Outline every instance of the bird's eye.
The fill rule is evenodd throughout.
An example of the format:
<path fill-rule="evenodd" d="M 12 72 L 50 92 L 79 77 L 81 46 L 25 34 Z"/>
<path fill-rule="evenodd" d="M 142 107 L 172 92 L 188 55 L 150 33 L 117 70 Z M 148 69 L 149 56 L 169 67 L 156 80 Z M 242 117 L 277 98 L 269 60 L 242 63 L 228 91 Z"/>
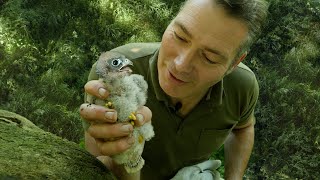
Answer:
<path fill-rule="evenodd" d="M 119 59 L 115 59 L 112 61 L 112 65 L 115 66 L 119 66 L 121 62 Z"/>

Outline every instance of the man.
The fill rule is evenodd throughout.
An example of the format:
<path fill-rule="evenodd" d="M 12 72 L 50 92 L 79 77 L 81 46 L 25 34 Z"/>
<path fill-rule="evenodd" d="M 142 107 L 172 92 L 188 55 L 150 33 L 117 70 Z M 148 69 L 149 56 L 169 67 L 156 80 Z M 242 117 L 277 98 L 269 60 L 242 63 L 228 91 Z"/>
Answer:
<path fill-rule="evenodd" d="M 242 179 L 246 167 L 252 150 L 254 138 L 254 109 L 258 95 L 258 86 L 254 75 L 250 69 L 240 62 L 246 57 L 248 48 L 259 32 L 262 23 L 266 15 L 267 4 L 261 0 L 188 0 L 164 32 L 161 44 L 130 44 L 111 50 L 122 53 L 134 62 L 133 72 L 143 75 L 149 84 L 147 105 L 137 111 L 138 122 L 137 127 L 151 120 L 155 131 L 155 137 L 150 141 L 146 143 L 143 154 L 146 163 L 140 173 L 129 175 L 124 172 L 121 166 L 116 165 L 109 156 L 120 153 L 129 148 L 133 141 L 130 135 L 133 129 L 132 125 L 116 123 L 117 116 L 114 110 L 95 105 L 89 105 L 93 96 L 103 99 L 107 98 L 109 93 L 102 84 L 97 81 L 97 76 L 94 72 L 95 65 L 84 88 L 88 94 L 86 98 L 87 103 L 81 106 L 80 114 L 85 120 L 85 138 L 87 150 L 101 160 L 120 178 L 163 179 L 170 179 L 183 167 L 191 166 L 207 160 L 212 152 L 216 151 L 221 145 L 225 144 L 225 179 Z"/>

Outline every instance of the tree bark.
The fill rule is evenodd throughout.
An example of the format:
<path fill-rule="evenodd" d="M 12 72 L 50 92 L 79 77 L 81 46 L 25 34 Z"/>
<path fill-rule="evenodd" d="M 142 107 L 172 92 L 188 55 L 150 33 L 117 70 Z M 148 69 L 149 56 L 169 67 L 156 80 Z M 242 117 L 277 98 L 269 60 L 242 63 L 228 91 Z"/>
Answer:
<path fill-rule="evenodd" d="M 0 179 L 116 179 L 107 168 L 100 162 L 77 144 L 66 140 L 42 130 L 25 118 L 17 114 L 8 111 L 0 110 Z"/>

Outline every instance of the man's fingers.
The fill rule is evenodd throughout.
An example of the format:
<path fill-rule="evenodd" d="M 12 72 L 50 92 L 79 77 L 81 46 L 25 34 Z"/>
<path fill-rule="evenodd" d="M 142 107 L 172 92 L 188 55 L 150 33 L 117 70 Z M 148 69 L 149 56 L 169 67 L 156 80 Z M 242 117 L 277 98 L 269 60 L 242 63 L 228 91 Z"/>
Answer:
<path fill-rule="evenodd" d="M 106 108 L 102 106 L 93 104 L 91 104 L 85 103 L 80 106 L 80 116 L 89 122 L 99 122 L 97 121 L 113 123 L 116 122 L 117 118 L 117 113 L 115 110 Z"/>
<path fill-rule="evenodd" d="M 84 87 L 85 88 L 85 92 L 89 94 L 99 98 L 101 99 L 105 99 L 109 96 L 109 92 L 107 90 L 104 86 L 102 82 L 98 80 L 92 80 L 88 82 L 87 82 Z"/>
<path fill-rule="evenodd" d="M 127 136 L 131 134 L 133 130 L 133 126 L 131 124 L 127 123 L 116 123 L 114 124 L 102 123 L 100 124 L 91 124 L 87 131 L 91 136 L 95 138 L 110 139 L 122 137 Z"/>
<path fill-rule="evenodd" d="M 148 122 L 150 122 L 152 117 L 152 113 L 151 111 L 148 107 L 144 106 L 141 107 L 141 108 L 136 111 L 136 114 L 137 120 L 135 124 L 137 126 L 141 126 Z"/>
<path fill-rule="evenodd" d="M 101 154 L 107 156 L 111 156 L 122 153 L 123 152 L 129 148 L 130 148 L 133 143 L 134 145 L 134 140 L 133 136 L 128 136 L 126 137 L 125 137 L 118 139 L 114 141 L 104 141 L 100 139 L 101 140 L 97 139 L 96 138 L 96 142 Z"/>

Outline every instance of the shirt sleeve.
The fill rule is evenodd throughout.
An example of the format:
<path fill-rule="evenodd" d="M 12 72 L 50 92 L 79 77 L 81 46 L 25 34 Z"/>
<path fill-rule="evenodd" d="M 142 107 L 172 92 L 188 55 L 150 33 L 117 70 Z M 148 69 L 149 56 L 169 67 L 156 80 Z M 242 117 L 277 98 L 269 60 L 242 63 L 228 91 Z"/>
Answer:
<path fill-rule="evenodd" d="M 255 77 L 254 75 L 252 79 L 252 88 L 249 88 L 251 89 L 247 91 L 249 92 L 246 96 L 247 99 L 242 112 L 241 111 L 241 116 L 239 121 L 237 125 L 237 126 L 241 126 L 245 124 L 250 120 L 250 116 L 253 115 L 254 111 L 255 108 L 258 100 L 259 92 L 259 86 L 257 81 Z M 255 122 L 255 118 L 253 116 L 254 120 Z"/>
<path fill-rule="evenodd" d="M 88 81 L 92 80 L 96 80 L 98 79 L 98 75 L 97 75 L 95 70 L 96 68 L 96 63 L 94 63 L 91 69 L 88 77 Z M 85 131 L 89 128 L 90 124 L 86 121 L 83 118 L 82 120 L 82 124 Z M 85 93 L 84 98 L 84 102 L 88 102 L 88 100 L 87 93 Z"/>

